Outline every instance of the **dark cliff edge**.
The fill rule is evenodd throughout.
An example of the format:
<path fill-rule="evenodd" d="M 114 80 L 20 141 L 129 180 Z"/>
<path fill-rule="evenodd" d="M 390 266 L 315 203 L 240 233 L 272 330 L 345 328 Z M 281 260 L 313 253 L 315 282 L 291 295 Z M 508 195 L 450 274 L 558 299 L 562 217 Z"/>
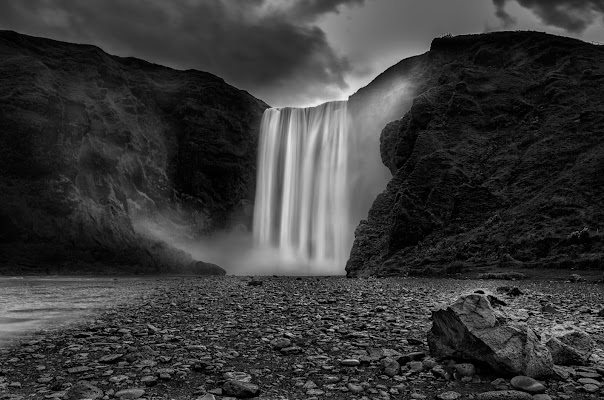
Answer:
<path fill-rule="evenodd" d="M 67 43 L 23 35 L 9 31 L 0 31 L 0 273 L 122 273 L 199 272 L 189 255 L 136 230 L 137 223 L 152 231 L 155 226 L 192 239 L 237 224 L 250 224 L 254 192 L 258 130 L 265 103 L 231 86 L 212 74 L 192 70 L 180 71 L 136 59 L 112 56 L 93 46 Z"/>
<path fill-rule="evenodd" d="M 380 134 L 381 159 L 393 175 L 386 189 L 374 201 L 367 218 L 358 225 L 346 270 L 349 277 L 419 274 L 448 274 L 491 267 L 603 269 L 604 262 L 604 196 L 604 47 L 568 38 L 533 32 L 498 32 L 489 34 L 439 38 L 434 40 L 428 53 L 402 62 L 388 70 L 389 77 L 377 78 L 376 83 L 394 79 L 411 82 L 412 101 L 404 116 L 387 124 Z M 362 97 L 373 92 L 371 84 L 354 96 Z"/>

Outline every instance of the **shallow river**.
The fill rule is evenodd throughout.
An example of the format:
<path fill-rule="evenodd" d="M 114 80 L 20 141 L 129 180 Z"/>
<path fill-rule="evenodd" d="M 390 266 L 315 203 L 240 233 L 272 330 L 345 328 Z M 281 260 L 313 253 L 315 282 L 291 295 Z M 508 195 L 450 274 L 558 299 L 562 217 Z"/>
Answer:
<path fill-rule="evenodd" d="M 141 278 L 87 277 L 0 277 L 0 348 L 5 347 L 21 337 L 35 331 L 55 328 L 72 323 L 101 310 L 117 305 L 133 301 L 137 297 L 144 296 L 151 287 L 150 283 L 156 279 L 149 277 Z"/>

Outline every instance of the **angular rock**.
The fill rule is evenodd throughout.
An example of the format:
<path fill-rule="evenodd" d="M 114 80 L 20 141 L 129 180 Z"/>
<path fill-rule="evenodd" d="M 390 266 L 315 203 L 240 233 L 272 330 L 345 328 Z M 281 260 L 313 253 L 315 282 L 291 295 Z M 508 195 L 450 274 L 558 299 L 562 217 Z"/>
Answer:
<path fill-rule="evenodd" d="M 445 308 L 432 312 L 433 326 L 428 334 L 428 345 L 433 356 L 440 357 L 446 357 L 478 361 L 487 364 L 496 371 L 533 377 L 548 377 L 554 375 L 552 358 L 547 348 L 541 344 L 533 330 L 525 324 L 520 322 L 513 322 L 502 313 L 493 309 L 486 295 L 480 294 L 471 294 L 460 297 L 455 303 Z"/>
<path fill-rule="evenodd" d="M 400 369 L 400 364 L 395 360 L 389 357 L 387 357 L 381 360 L 381 366 L 384 374 L 391 377 L 397 375 Z"/>
<path fill-rule="evenodd" d="M 238 398 L 252 398 L 258 396 L 260 393 L 260 389 L 257 385 L 247 382 L 242 382 L 235 380 L 228 380 L 224 385 L 222 389 L 223 395 L 230 396 Z"/>
<path fill-rule="evenodd" d="M 591 338 L 587 333 L 576 327 L 568 325 L 557 325 L 551 328 L 545 335 L 545 344 L 548 348 L 552 356 L 554 363 L 561 365 L 586 365 L 595 348 L 595 344 Z"/>

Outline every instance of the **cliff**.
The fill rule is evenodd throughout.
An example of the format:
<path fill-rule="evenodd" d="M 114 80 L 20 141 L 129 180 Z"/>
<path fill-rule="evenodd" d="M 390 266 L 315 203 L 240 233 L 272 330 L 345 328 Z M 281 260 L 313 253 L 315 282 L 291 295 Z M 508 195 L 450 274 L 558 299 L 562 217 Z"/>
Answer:
<path fill-rule="evenodd" d="M 386 188 L 374 201 L 366 220 L 361 221 L 355 232 L 355 240 L 346 269 L 348 276 L 423 274 L 445 274 L 481 268 L 602 268 L 604 260 L 604 239 L 600 231 L 604 226 L 604 48 L 573 39 L 532 32 L 501 32 L 434 39 L 429 53 L 400 62 L 375 81 L 376 88 L 393 81 L 408 82 L 410 95 L 407 109 L 399 108 L 399 118 L 386 125 L 380 136 L 380 157 L 393 175 Z M 374 92 L 373 83 L 355 95 L 360 103 Z"/>
<path fill-rule="evenodd" d="M 0 30 L 0 273 L 71 272 L 192 272 L 190 256 L 135 230 L 136 225 L 157 226 L 190 238 L 240 223 L 249 225 L 254 192 L 257 141 L 260 118 L 267 105 L 245 92 L 232 87 L 214 75 L 194 70 L 180 71 L 136 59 L 111 56 L 95 46 L 65 43 Z"/>

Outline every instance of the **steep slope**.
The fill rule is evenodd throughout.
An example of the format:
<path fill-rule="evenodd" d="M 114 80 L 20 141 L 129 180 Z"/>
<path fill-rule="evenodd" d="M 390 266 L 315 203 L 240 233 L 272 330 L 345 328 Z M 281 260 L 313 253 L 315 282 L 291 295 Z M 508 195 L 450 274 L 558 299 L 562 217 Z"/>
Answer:
<path fill-rule="evenodd" d="M 133 229 L 133 223 L 152 223 L 191 238 L 236 223 L 248 224 L 251 217 L 249 203 L 253 201 L 258 128 L 261 116 L 267 105 L 210 74 L 193 70 L 179 71 L 136 59 L 111 56 L 94 46 L 73 44 L 0 31 L 0 272 L 147 272 L 180 271 L 192 261 L 189 256 L 140 234 Z"/>
<path fill-rule="evenodd" d="M 381 133 L 381 158 L 393 175 L 384 192 L 374 201 L 368 216 L 356 229 L 355 240 L 346 268 L 348 276 L 401 275 L 408 273 L 452 273 L 471 268 L 494 267 L 602 268 L 604 260 L 604 239 L 598 231 L 604 227 L 604 48 L 572 39 L 533 32 L 501 32 L 495 33 L 434 39 L 430 52 L 389 69 L 387 78 L 412 82 L 414 97 L 411 107 L 404 117 L 388 124 Z"/>

